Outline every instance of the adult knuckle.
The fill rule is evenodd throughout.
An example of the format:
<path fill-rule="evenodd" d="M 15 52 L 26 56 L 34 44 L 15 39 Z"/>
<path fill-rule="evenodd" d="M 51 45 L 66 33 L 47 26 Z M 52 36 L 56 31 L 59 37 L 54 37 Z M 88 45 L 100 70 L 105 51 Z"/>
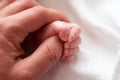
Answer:
<path fill-rule="evenodd" d="M 54 49 L 47 48 L 47 51 L 46 56 L 47 56 L 49 61 L 52 63 L 53 63 L 57 60 L 59 56 L 57 54 Z"/>
<path fill-rule="evenodd" d="M 0 29 L 1 35 L 9 39 L 16 35 L 17 35 L 18 31 L 18 29 L 16 32 L 16 27 L 14 26 L 18 26 L 8 21 L 2 21 L 2 24 L 0 21 Z"/>
<path fill-rule="evenodd" d="M 0 20 L 0 26 L 1 28 L 4 24 L 3 20 L 1 18 Z"/>
<path fill-rule="evenodd" d="M 46 45 L 46 55 L 50 61 L 50 62 L 54 63 L 55 61 L 59 60 L 62 55 L 63 48 L 61 44 L 63 43 L 60 42 L 59 44 L 58 39 L 57 37 L 53 37 L 53 41 L 51 43 L 57 42 L 56 43 L 55 45 L 51 45 L 51 44 Z M 54 46 L 57 45 L 59 46 Z"/>
<path fill-rule="evenodd" d="M 5 30 L 5 27 L 6 25 L 4 21 L 0 19 L 0 31 L 2 34 Z"/>
<path fill-rule="evenodd" d="M 2 26 L 2 28 L 4 32 L 4 33 L 8 33 L 12 31 L 12 28 L 14 25 L 10 23 L 4 22 Z"/>
<path fill-rule="evenodd" d="M 9 18 L 4 18 L 1 20 L 2 24 L 2 29 L 3 27 L 5 31 L 13 30 L 14 29 L 22 25 L 17 23 L 19 22 L 16 21 L 16 22 L 12 20 Z"/>

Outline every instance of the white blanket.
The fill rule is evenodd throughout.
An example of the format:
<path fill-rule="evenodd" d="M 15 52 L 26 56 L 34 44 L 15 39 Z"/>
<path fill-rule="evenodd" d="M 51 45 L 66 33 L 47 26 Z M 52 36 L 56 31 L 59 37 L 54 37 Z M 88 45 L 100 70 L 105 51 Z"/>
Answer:
<path fill-rule="evenodd" d="M 77 56 L 77 60 L 74 62 L 69 63 L 71 64 L 63 63 L 59 62 L 58 64 L 54 66 L 54 68 L 49 71 L 47 75 L 46 74 L 42 80 L 120 80 L 120 59 L 119 61 L 120 55 L 119 48 L 120 50 L 120 0 L 39 0 L 44 6 L 51 7 L 60 10 L 64 12 L 70 17 L 72 21 L 80 25 L 82 32 L 81 36 L 82 38 L 82 43 L 80 46 L 81 50 Z"/>

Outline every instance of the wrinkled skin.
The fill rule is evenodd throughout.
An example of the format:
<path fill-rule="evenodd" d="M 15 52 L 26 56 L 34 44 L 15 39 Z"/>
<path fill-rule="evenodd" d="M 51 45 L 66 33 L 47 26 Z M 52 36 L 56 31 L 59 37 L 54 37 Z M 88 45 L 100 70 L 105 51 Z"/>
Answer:
<path fill-rule="evenodd" d="M 74 56 L 78 51 L 79 53 L 79 44 L 81 43 L 80 32 L 80 27 L 77 25 L 73 23 L 68 23 L 60 21 L 55 21 L 51 23 L 42 29 L 38 31 L 37 32 L 37 33 L 42 35 L 42 37 L 38 36 L 37 37 L 37 41 L 38 39 L 39 43 L 41 43 L 43 38 L 47 38 L 54 35 L 59 35 L 57 36 L 61 39 L 60 40 L 64 42 L 63 46 L 64 45 L 63 49 L 62 60 L 65 61 L 69 62 L 70 61 L 76 57 Z"/>
<path fill-rule="evenodd" d="M 76 39 L 80 37 L 76 36 L 77 38 L 73 38 L 66 40 L 64 40 L 61 34 L 61 31 L 63 34 L 65 29 L 66 30 L 71 24 L 66 16 L 60 12 L 52 9 L 43 7 L 34 0 L 0 0 L 0 62 L 0 80 L 38 80 L 62 57 L 65 52 L 62 51 L 66 50 L 64 46 L 69 40 L 75 42 L 77 42 Z M 46 28 L 52 26 L 58 28 L 59 28 L 59 26 L 57 27 L 57 24 L 62 24 L 62 25 L 66 24 L 66 28 L 64 29 L 60 28 L 60 31 L 54 32 L 48 31 L 50 30 Z M 76 31 L 73 30 L 77 28 L 79 29 L 77 26 L 76 28 L 72 28 L 66 31 L 71 31 L 73 32 L 70 32 L 71 37 Z M 76 47 L 74 48 L 78 47 L 78 43 L 75 47 L 74 45 L 73 48 Z M 63 59 L 64 60 L 66 59 L 66 55 Z M 43 34 L 47 32 L 49 34 Z M 67 23 L 62 22 L 60 21 L 64 21 Z M 79 31 L 77 31 L 78 33 L 76 34 L 79 34 Z M 59 22 L 54 22 L 57 21 Z"/>

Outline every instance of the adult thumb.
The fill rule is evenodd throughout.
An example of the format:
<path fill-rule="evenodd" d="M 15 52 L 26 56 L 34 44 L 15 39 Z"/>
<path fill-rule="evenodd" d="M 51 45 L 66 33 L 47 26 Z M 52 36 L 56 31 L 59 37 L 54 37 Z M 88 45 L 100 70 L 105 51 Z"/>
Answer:
<path fill-rule="evenodd" d="M 52 69 L 52 65 L 53 67 L 60 58 L 61 58 L 63 49 L 63 42 L 56 36 L 52 36 L 54 37 L 51 37 L 45 40 L 37 49 L 33 54 L 24 60 L 23 60 L 22 64 L 26 64 L 27 65 L 23 65 L 23 69 L 25 66 L 25 70 L 26 68 L 28 72 L 32 73 L 32 77 L 33 76 L 37 78 L 38 76 L 40 77 L 44 75 L 51 67 Z"/>

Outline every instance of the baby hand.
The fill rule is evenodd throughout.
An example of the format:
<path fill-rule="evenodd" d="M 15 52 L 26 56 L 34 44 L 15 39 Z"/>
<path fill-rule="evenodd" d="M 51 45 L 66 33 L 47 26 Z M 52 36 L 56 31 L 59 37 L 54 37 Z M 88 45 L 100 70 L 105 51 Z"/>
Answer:
<path fill-rule="evenodd" d="M 46 26 L 45 27 L 42 31 L 38 31 L 40 32 L 40 34 L 41 32 L 43 37 L 40 39 L 38 40 L 45 39 L 46 38 L 57 34 L 60 39 L 64 42 L 64 47 L 63 50 L 64 48 L 62 58 L 64 61 L 71 61 L 71 59 L 74 59 L 76 53 L 79 52 L 79 45 L 81 41 L 80 34 L 80 27 L 77 25 L 73 23 L 68 23 L 61 21 L 57 21 L 53 22 Z"/>

